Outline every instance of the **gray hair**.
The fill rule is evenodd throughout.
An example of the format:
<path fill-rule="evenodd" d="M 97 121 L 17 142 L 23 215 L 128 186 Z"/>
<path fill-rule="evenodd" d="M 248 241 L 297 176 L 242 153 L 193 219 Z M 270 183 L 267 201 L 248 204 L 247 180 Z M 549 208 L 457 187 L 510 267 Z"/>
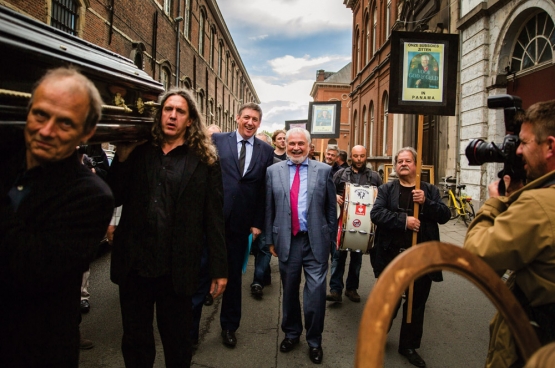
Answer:
<path fill-rule="evenodd" d="M 305 129 L 299 127 L 295 127 L 287 131 L 286 136 L 286 142 L 290 141 L 289 140 L 290 135 L 294 133 L 300 133 L 304 134 L 307 140 L 307 143 L 310 144 L 311 142 L 311 137 L 309 132 Z"/>
<path fill-rule="evenodd" d="M 397 160 L 400 153 L 409 151 L 413 156 L 414 163 L 416 163 L 417 157 L 417 151 L 412 147 L 408 146 L 400 149 L 395 156 L 394 161 L 396 165 L 397 161 Z"/>

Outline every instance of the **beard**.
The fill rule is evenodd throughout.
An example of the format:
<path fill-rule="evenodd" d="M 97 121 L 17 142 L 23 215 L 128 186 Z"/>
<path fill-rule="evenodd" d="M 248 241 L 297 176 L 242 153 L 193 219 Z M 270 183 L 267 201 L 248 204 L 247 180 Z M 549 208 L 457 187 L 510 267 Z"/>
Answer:
<path fill-rule="evenodd" d="M 296 159 L 288 155 L 287 154 L 287 158 L 293 163 L 296 164 L 300 164 L 305 161 L 308 156 L 308 155 L 309 154 L 305 155 L 300 158 L 298 158 Z"/>

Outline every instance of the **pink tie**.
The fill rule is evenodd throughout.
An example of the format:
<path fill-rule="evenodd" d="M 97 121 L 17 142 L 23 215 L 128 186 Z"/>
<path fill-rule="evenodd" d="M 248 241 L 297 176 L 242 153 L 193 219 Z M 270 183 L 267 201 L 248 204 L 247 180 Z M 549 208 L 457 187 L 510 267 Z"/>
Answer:
<path fill-rule="evenodd" d="M 290 197 L 292 218 L 291 217 L 292 223 L 292 232 L 295 237 L 300 230 L 299 216 L 298 209 L 298 201 L 300 185 L 300 178 L 299 171 L 300 165 L 297 164 L 296 171 L 292 185 L 290 193 Z"/>

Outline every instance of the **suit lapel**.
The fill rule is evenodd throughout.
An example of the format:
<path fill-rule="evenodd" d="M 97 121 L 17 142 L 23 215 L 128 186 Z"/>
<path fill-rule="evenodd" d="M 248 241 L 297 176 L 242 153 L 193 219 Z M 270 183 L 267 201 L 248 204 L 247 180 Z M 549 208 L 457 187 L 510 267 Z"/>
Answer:
<path fill-rule="evenodd" d="M 178 199 L 179 200 L 187 185 L 200 160 L 199 156 L 189 153 L 186 156 L 186 160 L 184 170 L 182 175 L 181 182 Z"/>
<path fill-rule="evenodd" d="M 228 135 L 228 139 L 227 139 L 229 146 L 229 148 L 232 153 L 234 161 L 236 166 L 237 172 L 240 172 L 238 156 L 239 154 L 237 147 L 237 132 L 235 131 Z M 240 176 L 242 176 L 242 173 L 240 173 Z"/>
<path fill-rule="evenodd" d="M 290 179 L 289 175 L 290 173 L 289 166 L 285 161 L 284 164 L 282 164 L 279 172 L 282 186 L 285 193 L 286 194 L 287 202 L 290 207 Z"/>
<path fill-rule="evenodd" d="M 314 191 L 316 185 L 317 173 L 317 167 L 312 160 L 308 160 L 308 166 L 307 187 L 307 212 L 310 207 L 311 202 Z"/>
<path fill-rule="evenodd" d="M 253 150 L 251 158 L 249 165 L 245 174 L 245 177 L 251 170 L 252 172 L 253 167 L 258 160 L 259 157 L 261 152 L 261 148 L 260 147 L 261 141 L 259 140 L 255 137 L 254 140 Z"/>

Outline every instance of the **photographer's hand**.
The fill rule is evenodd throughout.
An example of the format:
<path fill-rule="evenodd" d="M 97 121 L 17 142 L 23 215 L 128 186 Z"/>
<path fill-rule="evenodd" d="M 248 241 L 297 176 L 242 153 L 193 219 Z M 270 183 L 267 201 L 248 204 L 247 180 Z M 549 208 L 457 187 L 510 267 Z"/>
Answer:
<path fill-rule="evenodd" d="M 123 143 L 119 143 L 116 145 L 116 149 L 118 160 L 119 162 L 123 162 L 126 161 L 129 156 L 134 149 L 138 146 L 148 141 L 146 140 L 140 140 L 142 141 L 130 142 Z"/>
<path fill-rule="evenodd" d="M 505 191 L 505 196 L 508 196 L 517 190 L 523 187 L 522 181 L 512 181 L 509 175 L 504 175 L 503 179 Z M 491 198 L 495 198 L 500 196 L 499 189 L 500 180 L 493 181 L 488 187 L 489 197 Z"/>

